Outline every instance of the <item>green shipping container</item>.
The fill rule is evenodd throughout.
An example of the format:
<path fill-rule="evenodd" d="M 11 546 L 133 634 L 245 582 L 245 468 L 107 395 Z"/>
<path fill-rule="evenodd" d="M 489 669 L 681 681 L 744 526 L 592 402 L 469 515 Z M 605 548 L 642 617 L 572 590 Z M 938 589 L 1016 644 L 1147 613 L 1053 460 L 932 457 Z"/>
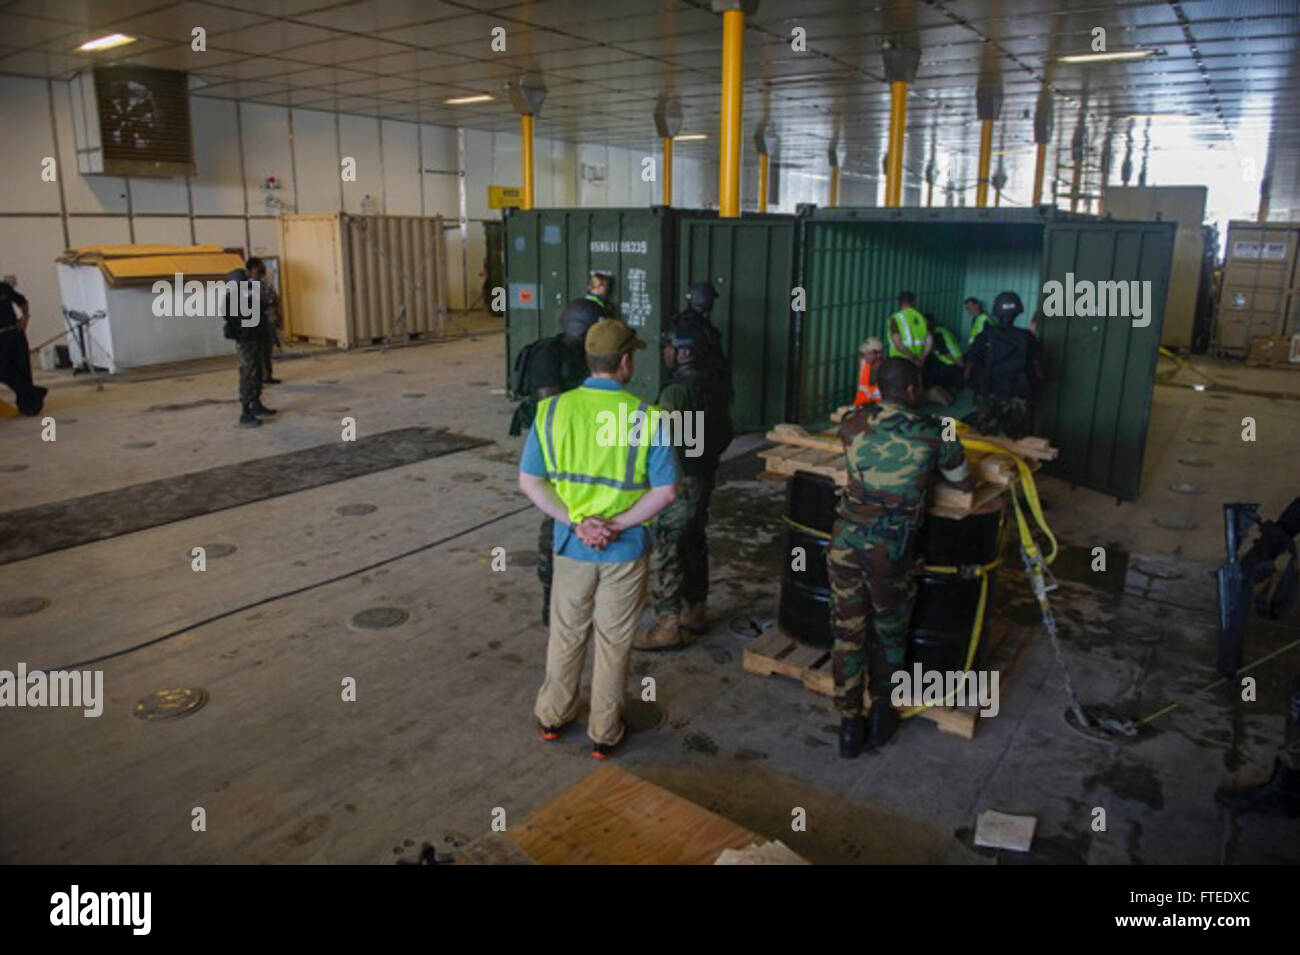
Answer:
<path fill-rule="evenodd" d="M 589 276 L 596 271 L 612 275 L 611 298 L 618 313 L 650 347 L 637 355 L 635 375 L 628 390 L 652 402 L 658 395 L 664 375 L 658 349 L 662 323 L 685 304 L 676 277 L 676 241 L 679 221 L 713 215 L 703 211 L 655 207 L 645 208 L 547 209 L 508 212 L 505 219 L 505 257 L 507 301 L 506 381 L 508 385 L 515 358 L 526 344 L 559 332 L 558 315 L 566 303 L 585 294 Z"/>
<path fill-rule="evenodd" d="M 763 430 L 786 419 L 791 323 L 791 290 L 796 258 L 796 218 L 788 215 L 769 215 L 730 219 L 684 218 L 680 224 L 678 251 L 678 283 L 683 294 L 694 281 L 710 281 L 719 293 L 711 317 L 721 334 L 731 366 L 734 392 L 731 414 L 737 432 Z"/>
<path fill-rule="evenodd" d="M 887 318 L 896 310 L 899 291 L 915 291 L 919 307 L 966 340 L 970 322 L 961 304 L 972 294 L 988 306 L 999 291 L 1016 291 L 1026 308 L 1019 324 L 1026 325 L 1040 307 L 1045 282 L 1136 282 L 1149 293 L 1149 323 L 1137 328 L 1129 318 L 1040 317 L 1045 386 L 1037 407 L 1037 432 L 1050 438 L 1062 451 L 1048 473 L 1126 499 L 1138 493 L 1175 229 L 1174 223 L 1112 221 L 1036 210 L 904 209 L 803 209 L 799 218 L 800 267 L 796 284 L 806 292 L 806 310 L 797 313 L 792 343 L 792 419 L 808 425 L 822 425 L 835 408 L 851 401 L 856 381 L 859 343 L 869 335 L 885 336 Z"/>

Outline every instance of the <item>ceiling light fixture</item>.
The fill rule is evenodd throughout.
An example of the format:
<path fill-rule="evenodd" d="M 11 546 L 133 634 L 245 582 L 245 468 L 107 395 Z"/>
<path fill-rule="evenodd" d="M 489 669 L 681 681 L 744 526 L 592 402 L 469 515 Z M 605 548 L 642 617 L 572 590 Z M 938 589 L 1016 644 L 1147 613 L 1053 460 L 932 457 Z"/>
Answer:
<path fill-rule="evenodd" d="M 1153 55 L 1158 51 L 1151 49 L 1140 49 L 1120 51 L 1069 55 L 1060 57 L 1058 62 L 1067 64 L 1090 63 L 1139 59 Z"/>
<path fill-rule="evenodd" d="M 683 134 L 672 137 L 676 141 L 692 141 L 705 140 L 708 138 L 707 134 L 699 133 L 695 133 L 693 134 Z"/>
<path fill-rule="evenodd" d="M 135 42 L 137 38 L 118 33 L 113 33 L 84 43 L 76 48 L 76 52 L 95 52 L 109 49 Z"/>
<path fill-rule="evenodd" d="M 494 97 L 489 94 L 478 94 L 467 96 L 452 98 L 443 101 L 445 105 L 463 105 L 493 101 Z"/>

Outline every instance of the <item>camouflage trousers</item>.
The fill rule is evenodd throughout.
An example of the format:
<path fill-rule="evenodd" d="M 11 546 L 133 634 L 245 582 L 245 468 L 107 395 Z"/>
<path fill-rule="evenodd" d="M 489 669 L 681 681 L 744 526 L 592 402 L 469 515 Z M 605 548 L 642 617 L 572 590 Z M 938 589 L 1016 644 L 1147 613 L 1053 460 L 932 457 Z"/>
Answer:
<path fill-rule="evenodd" d="M 709 563 L 706 531 L 709 517 L 709 505 L 715 482 L 714 475 L 684 476 L 679 479 L 675 501 L 658 515 L 653 525 L 654 541 L 651 555 L 652 595 L 654 612 L 659 615 L 681 612 L 683 601 L 694 604 L 705 603 L 709 587 Z"/>
<path fill-rule="evenodd" d="M 1010 397 L 991 395 L 977 395 L 975 412 L 967 419 L 972 428 L 981 433 L 992 435 L 1002 435 L 1017 439 L 1029 434 L 1032 423 L 1032 409 L 1028 399 L 1021 397 Z"/>
<path fill-rule="evenodd" d="M 835 522 L 827 559 L 830 590 L 830 620 L 833 639 L 832 662 L 836 709 L 843 715 L 857 715 L 864 710 L 864 685 L 869 678 L 872 696 L 889 698 L 892 672 L 905 666 L 910 623 L 917 592 L 916 574 L 917 562 L 904 524 L 887 520 L 865 525 L 840 519 Z"/>
<path fill-rule="evenodd" d="M 262 378 L 263 343 L 259 340 L 239 340 L 236 345 L 239 362 L 239 399 L 242 406 L 260 400 L 263 377 Z"/>

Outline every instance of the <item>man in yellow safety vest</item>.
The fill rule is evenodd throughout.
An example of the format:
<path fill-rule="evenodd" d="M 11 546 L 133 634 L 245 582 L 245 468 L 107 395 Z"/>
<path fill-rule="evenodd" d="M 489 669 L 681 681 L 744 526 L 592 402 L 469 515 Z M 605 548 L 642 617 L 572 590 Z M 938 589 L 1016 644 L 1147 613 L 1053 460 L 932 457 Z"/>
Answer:
<path fill-rule="evenodd" d="M 595 643 L 588 729 L 595 759 L 607 759 L 625 734 L 622 713 L 630 652 L 647 596 L 652 535 L 647 523 L 675 499 L 679 471 L 668 434 L 660 431 L 660 410 L 624 390 L 634 373 L 633 352 L 646 346 L 624 322 L 612 318 L 597 321 L 585 335 L 585 354 L 591 374 L 578 388 L 540 400 L 520 464 L 519 488 L 540 510 L 554 518 L 554 567 L 545 678 L 537 696 L 535 713 L 543 739 L 554 740 L 579 711 L 580 685 L 588 643 Z"/>
<path fill-rule="evenodd" d="M 913 292 L 903 291 L 899 296 L 899 310 L 891 316 L 888 323 L 889 357 L 906 357 L 921 369 L 933 348 L 933 338 L 928 331 L 924 316 L 916 308 L 916 298 Z"/>

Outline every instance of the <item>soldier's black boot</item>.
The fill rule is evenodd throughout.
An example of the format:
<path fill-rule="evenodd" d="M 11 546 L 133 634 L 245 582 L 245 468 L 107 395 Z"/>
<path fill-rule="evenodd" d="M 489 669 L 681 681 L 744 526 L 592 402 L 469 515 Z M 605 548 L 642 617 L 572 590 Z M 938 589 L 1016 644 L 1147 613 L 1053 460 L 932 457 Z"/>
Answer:
<path fill-rule="evenodd" d="M 867 720 L 861 713 L 850 716 L 843 716 L 841 720 L 839 739 L 839 753 L 842 758 L 857 758 L 863 750 L 867 733 Z"/>
<path fill-rule="evenodd" d="M 1286 766 L 1281 759 L 1275 759 L 1273 771 L 1268 781 L 1257 785 L 1219 789 L 1215 794 L 1216 803 L 1225 808 L 1241 812 L 1255 812 L 1292 818 L 1300 815 L 1300 771 Z"/>
<path fill-rule="evenodd" d="M 267 407 L 261 402 L 260 397 L 249 404 L 248 409 L 255 415 L 259 417 L 274 415 L 276 411 Z"/>
<path fill-rule="evenodd" d="M 887 696 L 873 700 L 868 717 L 869 725 L 868 741 L 871 750 L 879 750 L 893 738 L 897 731 L 899 724 L 899 713 L 891 704 Z"/>
<path fill-rule="evenodd" d="M 238 424 L 244 427 L 257 427 L 261 425 L 261 421 L 253 412 L 247 403 L 242 406 L 242 412 Z"/>
<path fill-rule="evenodd" d="M 551 588 L 548 586 L 543 586 L 543 594 L 541 618 L 543 626 L 549 628 L 550 612 L 550 606 Z"/>

